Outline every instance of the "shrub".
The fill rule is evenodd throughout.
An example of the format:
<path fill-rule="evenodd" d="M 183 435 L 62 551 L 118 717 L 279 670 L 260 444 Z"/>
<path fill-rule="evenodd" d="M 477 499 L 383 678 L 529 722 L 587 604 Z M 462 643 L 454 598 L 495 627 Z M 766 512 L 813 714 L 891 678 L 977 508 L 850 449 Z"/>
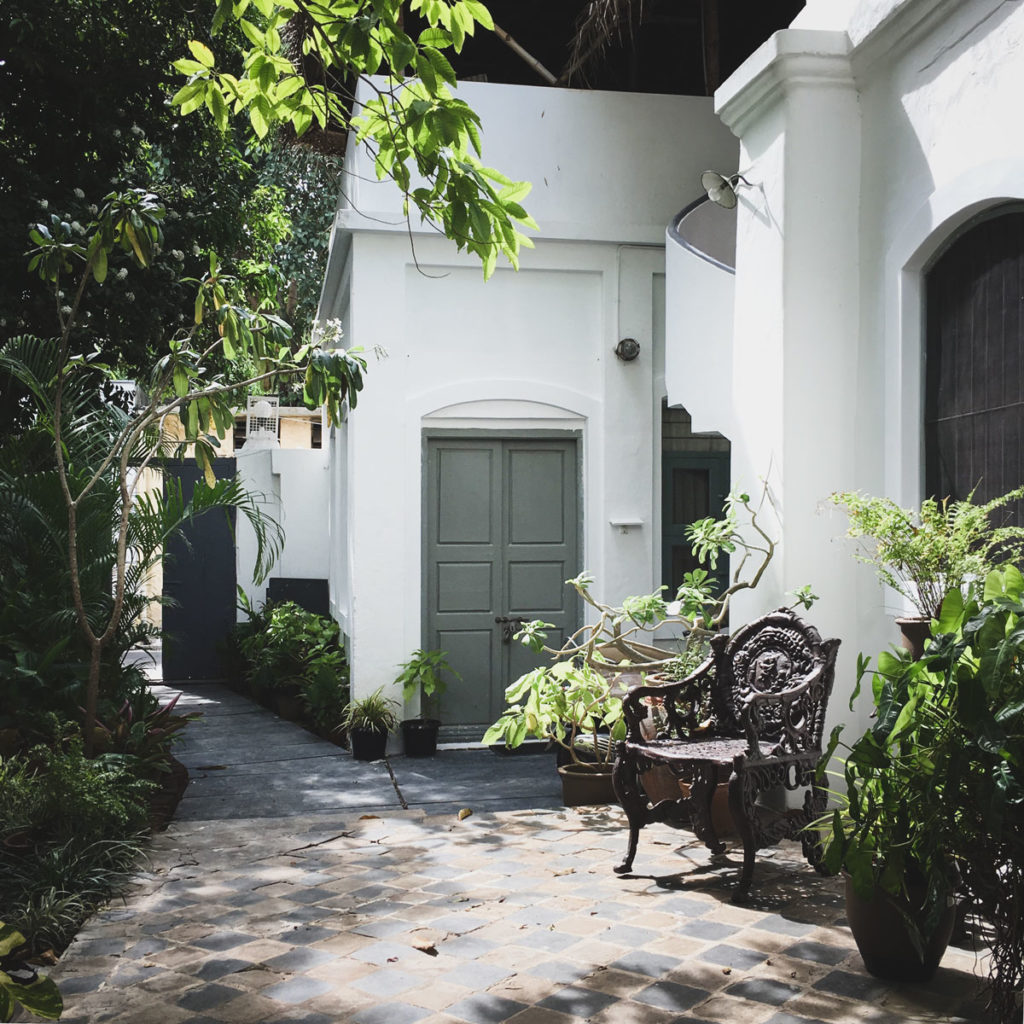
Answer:
<path fill-rule="evenodd" d="M 121 888 L 139 851 L 148 820 L 147 797 L 154 784 L 135 776 L 121 763 L 86 759 L 80 738 L 74 738 L 66 750 L 37 746 L 24 756 L 0 762 L 0 916 L 24 935 L 32 951 L 64 947 L 86 918 Z"/>
<path fill-rule="evenodd" d="M 25 758 L 12 758 L 0 764 L 0 838 L 18 834 L 28 834 L 36 845 L 73 841 L 84 844 L 114 837 L 118 838 L 144 831 L 148 816 L 147 798 L 154 784 L 137 777 L 120 764 L 84 758 L 81 739 L 75 738 L 65 752 L 41 746 L 33 748 Z"/>
<path fill-rule="evenodd" d="M 249 622 L 243 623 L 235 630 L 236 643 L 244 662 L 244 678 L 256 696 L 264 699 L 275 691 L 297 690 L 314 723 L 321 728 L 330 729 L 338 725 L 343 710 L 349 699 L 348 666 L 337 621 L 306 611 L 292 601 L 266 605 L 257 613 L 243 603 L 250 616 Z"/>

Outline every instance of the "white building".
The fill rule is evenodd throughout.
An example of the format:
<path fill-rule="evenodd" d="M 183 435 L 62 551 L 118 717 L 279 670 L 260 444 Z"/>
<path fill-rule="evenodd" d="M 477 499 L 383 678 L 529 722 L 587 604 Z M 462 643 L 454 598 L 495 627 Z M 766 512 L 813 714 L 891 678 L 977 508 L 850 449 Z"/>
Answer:
<path fill-rule="evenodd" d="M 519 274 L 502 269 L 485 285 L 478 265 L 428 229 L 405 223 L 395 189 L 376 182 L 366 156 L 353 150 L 334 233 L 320 316 L 341 318 L 347 342 L 370 351 L 370 373 L 356 413 L 326 441 L 328 471 L 309 495 L 327 529 L 296 543 L 316 546 L 334 612 L 351 640 L 355 694 L 388 684 L 414 647 L 443 647 L 465 678 L 446 698 L 445 719 L 474 733 L 500 711 L 502 687 L 521 670 L 524 653 L 503 642 L 501 617 L 542 617 L 565 629 L 578 613 L 561 582 L 584 567 L 597 576 L 596 591 L 612 600 L 651 589 L 668 576 L 669 525 L 663 513 L 662 473 L 674 465 L 720 469 L 729 440 L 732 484 L 752 488 L 767 471 L 781 516 L 779 553 L 763 585 L 734 607 L 739 622 L 786 601 L 785 591 L 808 582 L 822 598 L 810 615 L 823 634 L 843 638 L 832 718 L 844 717 L 857 651 L 873 653 L 895 640 L 890 602 L 842 541 L 846 518 L 824 508 L 831 491 L 858 488 L 912 505 L 932 489 L 983 475 L 995 494 L 1021 479 L 1020 433 L 1006 433 L 1020 411 L 1022 218 L 1024 151 L 1016 108 L 1024 86 L 1024 9 L 1005 0 L 811 0 L 789 29 L 775 34 L 709 100 L 472 84 L 463 93 L 483 119 L 487 162 L 535 185 L 527 204 L 542 229 Z M 735 276 L 668 240 L 664 228 L 697 194 L 703 169 L 744 174 L 736 215 L 713 218 L 705 206 L 682 226 L 698 247 L 735 266 Z M 968 360 L 973 345 L 976 380 L 997 380 L 1003 391 L 955 387 L 964 374 L 935 375 L 941 360 Z M 977 310 L 1005 309 L 1000 328 L 961 329 L 979 290 L 991 298 Z M 613 353 L 624 337 L 640 342 L 640 356 L 627 363 Z M 971 426 L 988 416 L 995 445 Z M 1016 247 L 1016 257 L 980 258 Z"/>

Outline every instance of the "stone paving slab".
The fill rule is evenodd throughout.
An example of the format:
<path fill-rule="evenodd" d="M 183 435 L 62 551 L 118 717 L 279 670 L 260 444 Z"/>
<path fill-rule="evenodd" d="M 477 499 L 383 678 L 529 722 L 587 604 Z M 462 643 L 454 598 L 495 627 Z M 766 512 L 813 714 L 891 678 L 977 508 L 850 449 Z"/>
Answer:
<path fill-rule="evenodd" d="M 865 974 L 842 916 L 838 882 L 809 872 L 793 844 L 759 864 L 758 893 L 750 906 L 729 903 L 740 860 L 735 856 L 712 858 L 684 834 L 652 826 L 642 838 L 635 876 L 618 877 L 611 870 L 623 843 L 623 817 L 618 808 L 434 815 L 421 809 L 343 816 L 178 822 L 153 841 L 150 866 L 126 901 L 93 918 L 52 973 L 65 994 L 67 1023 L 317 1021 L 540 1024 L 712 1022 L 716 1024 L 804 1024 L 840 1022 L 977 1021 L 974 955 L 950 949 L 935 981 L 926 987 L 888 985 Z"/>
<path fill-rule="evenodd" d="M 403 811 L 384 765 L 358 766 L 333 747 L 321 756 L 350 769 L 349 786 L 367 806 L 338 814 L 303 782 L 283 808 L 246 790 L 219 818 L 209 816 L 229 796 L 205 796 L 214 780 L 254 778 L 222 770 L 196 773 L 176 821 L 151 843 L 150 858 L 127 897 L 93 918 L 50 973 L 64 994 L 68 1024 L 262 1024 L 266 1022 L 422 1024 L 900 1024 L 924 1022 L 980 1023 L 975 955 L 951 948 L 934 982 L 922 987 L 885 984 L 865 973 L 844 920 L 839 880 L 820 878 L 804 864 L 795 843 L 761 853 L 753 902 L 739 907 L 729 902 L 741 859 L 734 852 L 715 859 L 689 835 L 656 825 L 644 830 L 633 876 L 612 873 L 625 845 L 625 817 L 618 808 L 511 807 L 486 809 L 502 785 L 531 778 L 543 804 L 555 773 L 548 757 L 499 757 L 487 751 L 447 752 L 427 764 L 392 760 L 399 787 L 425 802 Z M 248 715 L 212 710 L 213 691 L 202 691 L 209 710 L 205 735 L 223 729 L 228 740 Z M 282 778 L 310 770 L 308 758 L 278 762 Z M 250 766 L 268 755 L 261 746 L 250 751 Z M 472 813 L 460 820 L 455 794 Z M 474 777 L 482 800 L 467 798 Z"/>

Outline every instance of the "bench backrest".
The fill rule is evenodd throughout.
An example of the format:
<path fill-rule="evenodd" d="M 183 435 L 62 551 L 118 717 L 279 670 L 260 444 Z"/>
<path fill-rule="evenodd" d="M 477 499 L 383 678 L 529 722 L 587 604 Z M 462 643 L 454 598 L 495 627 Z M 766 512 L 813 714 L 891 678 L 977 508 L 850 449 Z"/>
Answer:
<path fill-rule="evenodd" d="M 712 642 L 715 659 L 715 677 L 712 694 L 720 734 L 741 736 L 744 732 L 741 716 L 754 694 L 776 694 L 793 689 L 817 674 L 813 684 L 797 705 L 771 702 L 759 704 L 760 723 L 759 731 L 764 738 L 785 739 L 785 747 L 805 750 L 820 749 L 826 709 L 834 678 L 834 668 L 838 640 L 823 641 L 818 631 L 789 608 L 781 608 L 742 627 L 730 636 L 715 637 Z"/>

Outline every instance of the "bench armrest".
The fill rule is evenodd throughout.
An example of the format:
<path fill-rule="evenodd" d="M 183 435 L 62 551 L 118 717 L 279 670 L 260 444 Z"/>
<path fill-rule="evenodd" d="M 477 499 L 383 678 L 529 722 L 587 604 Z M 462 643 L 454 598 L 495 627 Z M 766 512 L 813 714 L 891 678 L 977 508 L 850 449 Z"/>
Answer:
<path fill-rule="evenodd" d="M 761 749 L 762 733 L 768 726 L 774 741 L 769 756 L 788 753 L 795 754 L 820 749 L 821 728 L 830 694 L 837 642 L 833 642 L 834 646 L 826 650 L 826 655 L 800 683 L 788 689 L 775 693 L 756 693 L 747 698 L 740 716 L 740 721 L 748 742 L 748 757 L 764 757 Z"/>
<path fill-rule="evenodd" d="M 659 685 L 644 685 L 632 688 L 623 699 L 623 712 L 627 727 L 628 742 L 640 743 L 653 738 L 652 729 L 647 723 L 654 720 L 654 706 L 660 707 L 664 713 L 664 728 L 676 739 L 685 740 L 698 726 L 702 706 L 706 705 L 713 679 L 714 654 L 683 680 Z"/>

